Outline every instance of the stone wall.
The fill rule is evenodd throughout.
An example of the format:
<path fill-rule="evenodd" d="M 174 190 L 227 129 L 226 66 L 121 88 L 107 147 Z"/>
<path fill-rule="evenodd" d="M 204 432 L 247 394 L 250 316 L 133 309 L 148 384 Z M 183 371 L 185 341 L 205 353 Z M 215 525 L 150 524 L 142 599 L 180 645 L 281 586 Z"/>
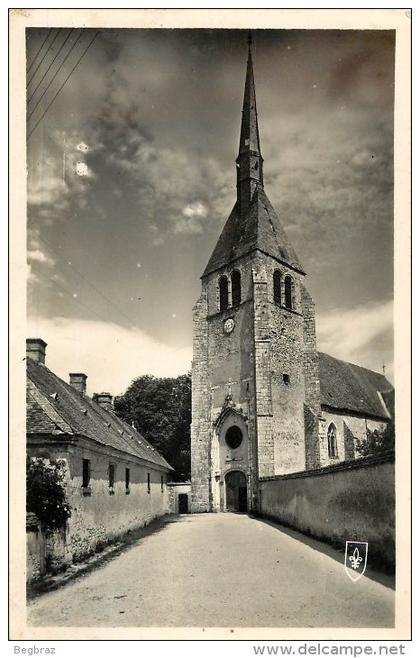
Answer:
<path fill-rule="evenodd" d="M 251 256 L 234 263 L 231 268 L 224 268 L 208 276 L 203 282 L 203 292 L 194 308 L 193 317 L 194 324 L 193 339 L 191 453 L 192 512 L 212 511 L 220 507 L 220 476 L 223 458 L 219 449 L 220 436 L 215 429 L 215 424 L 223 408 L 227 396 L 231 397 L 233 405 L 241 409 L 253 428 L 253 402 L 254 398 L 252 297 Z M 230 282 L 231 273 L 235 269 L 239 270 L 241 275 L 241 303 L 219 312 L 218 282 L 221 275 L 227 275 Z M 235 324 L 234 330 L 228 335 L 224 330 L 224 321 L 233 317 Z M 248 461 L 248 485 L 252 478 Z M 232 295 L 229 287 L 229 299 L 231 304 Z"/>
<path fill-rule="evenodd" d="M 207 294 L 204 288 L 202 293 L 193 310 L 193 350 L 192 373 L 192 411 L 191 434 L 191 458 L 192 512 L 199 512 L 210 511 L 210 492 L 209 481 L 211 468 L 210 457 L 210 419 L 211 407 L 210 388 L 208 372 L 208 337 L 207 314 Z"/>
<path fill-rule="evenodd" d="M 46 552 L 45 539 L 40 527 L 33 524 L 31 526 L 26 528 L 26 582 L 29 583 L 40 579 L 46 573 Z"/>
<path fill-rule="evenodd" d="M 254 252 L 205 277 L 202 294 L 194 308 L 194 335 L 193 339 L 191 457 L 192 465 L 192 507 L 195 512 L 219 510 L 223 485 L 223 455 L 220 449 L 222 436 L 214 428 L 227 396 L 246 418 L 248 442 L 247 478 L 248 484 L 248 502 L 251 509 L 258 503 L 258 477 L 296 471 L 306 467 L 304 402 L 305 398 L 303 308 L 310 303 L 302 298 L 301 283 L 302 275 L 260 252 Z M 220 276 L 227 276 L 229 283 L 233 269 L 239 270 L 241 277 L 241 303 L 220 311 L 218 290 Z M 293 278 L 293 310 L 284 309 L 284 277 L 286 273 Z M 273 302 L 273 276 L 275 269 L 281 272 L 283 306 Z M 315 339 L 309 328 L 306 349 L 308 362 L 312 359 L 312 378 L 316 381 L 317 375 L 312 354 L 316 348 Z M 317 416 L 319 405 L 313 393 L 310 403 L 315 411 L 314 445 L 318 447 L 318 431 Z M 229 318 L 233 318 L 235 325 L 231 334 L 224 333 L 224 322 Z M 308 325 L 313 326 L 313 311 Z M 231 288 L 228 303 L 232 302 Z"/>
<path fill-rule="evenodd" d="M 77 443 L 51 446 L 28 446 L 28 453 L 32 456 L 48 457 L 50 459 L 64 459 L 66 463 L 66 488 L 71 508 L 71 516 L 68 521 L 65 551 L 58 537 L 52 537 L 48 540 L 51 544 L 49 553 L 58 559 L 79 561 L 129 532 L 147 524 L 153 519 L 169 512 L 169 503 L 166 485 L 166 472 L 153 464 L 147 464 L 114 450 L 79 437 Z M 82 489 L 82 459 L 90 460 L 91 476 L 88 491 Z M 111 494 L 109 489 L 109 463 L 115 464 L 115 483 Z M 125 483 L 125 468 L 130 468 L 130 486 L 127 494 Z M 150 474 L 150 494 L 148 486 L 148 474 Z M 52 547 L 54 541 L 58 544 Z"/>
<path fill-rule="evenodd" d="M 260 477 L 297 471 L 305 468 L 305 424 L 304 413 L 305 385 L 303 365 L 303 324 L 300 274 L 279 266 L 276 260 L 260 254 L 254 264 L 255 379 L 257 416 L 258 470 Z M 293 278 L 293 309 L 289 310 L 274 302 L 273 293 L 273 272 L 280 269 L 283 283 L 285 274 Z"/>
<path fill-rule="evenodd" d="M 170 513 L 179 514 L 179 495 L 182 494 L 187 495 L 188 499 L 188 513 L 192 512 L 191 511 L 191 482 L 167 482 L 168 494 L 168 501 L 169 509 Z"/>
<path fill-rule="evenodd" d="M 261 479 L 259 484 L 260 490 L 260 502 L 259 513 L 302 532 L 333 544 L 344 550 L 346 540 L 369 541 L 369 562 L 384 570 L 392 570 L 395 565 L 395 489 L 394 452 L 389 452 L 381 456 L 362 458 L 313 471 Z"/>
<path fill-rule="evenodd" d="M 386 422 L 353 415 L 352 414 L 323 408 L 323 430 L 320 435 L 320 466 L 326 466 L 336 462 L 351 460 L 360 456 L 357 449 L 357 439 L 361 440 L 366 439 L 367 434 L 367 430 L 372 431 L 376 429 L 382 431 L 386 426 Z M 336 459 L 331 459 L 328 454 L 327 436 L 326 436 L 328 428 L 332 421 L 336 427 L 337 445 L 338 455 Z"/>
<path fill-rule="evenodd" d="M 315 304 L 305 287 L 301 284 L 301 291 L 303 322 L 303 368 L 305 392 L 305 405 L 304 409 L 305 425 L 305 455 L 306 469 L 318 468 L 321 464 L 320 457 L 320 442 L 322 429 L 321 416 L 321 405 L 319 359 L 317 349 L 315 315 Z"/>

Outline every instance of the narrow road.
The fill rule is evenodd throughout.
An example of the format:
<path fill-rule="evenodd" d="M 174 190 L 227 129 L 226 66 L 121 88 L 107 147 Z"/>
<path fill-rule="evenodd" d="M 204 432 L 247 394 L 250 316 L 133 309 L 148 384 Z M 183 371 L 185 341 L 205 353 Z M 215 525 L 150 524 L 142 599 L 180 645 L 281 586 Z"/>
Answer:
<path fill-rule="evenodd" d="M 382 583 L 365 576 L 355 583 L 348 578 L 343 565 L 343 554 L 321 543 L 266 522 L 243 515 L 223 513 L 182 516 L 144 537 L 123 552 L 93 571 L 56 590 L 43 594 L 28 604 L 28 623 L 32 626 L 121 626 L 146 627 L 161 626 L 242 627 L 389 627 L 394 625 L 394 591 L 386 585 L 388 578 L 382 577 Z"/>

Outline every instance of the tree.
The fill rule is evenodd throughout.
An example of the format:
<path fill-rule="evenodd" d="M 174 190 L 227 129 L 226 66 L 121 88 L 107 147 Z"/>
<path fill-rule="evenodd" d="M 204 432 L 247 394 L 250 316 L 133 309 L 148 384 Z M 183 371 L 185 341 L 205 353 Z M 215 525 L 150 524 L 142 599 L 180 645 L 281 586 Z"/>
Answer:
<path fill-rule="evenodd" d="M 367 429 L 367 435 L 366 439 L 357 439 L 357 449 L 361 456 L 366 456 L 382 454 L 384 452 L 388 450 L 393 450 L 395 447 L 395 429 L 393 423 L 389 422 L 383 430 L 371 430 Z"/>
<path fill-rule="evenodd" d="M 190 448 L 191 400 L 191 375 L 190 373 L 174 378 L 159 378 L 152 375 L 144 375 L 135 379 L 124 394 L 115 400 L 114 409 L 118 416 L 128 423 L 134 421 L 138 430 L 160 453 L 176 471 L 171 478 L 177 481 L 189 479 L 191 471 L 190 464 Z"/>
<path fill-rule="evenodd" d="M 66 521 L 71 515 L 71 508 L 68 500 L 63 482 L 65 473 L 65 464 L 63 460 L 59 460 L 47 463 L 42 458 L 32 459 L 27 456 L 26 487 L 27 511 L 35 513 L 41 523 L 46 529 L 51 530 L 65 526 Z"/>

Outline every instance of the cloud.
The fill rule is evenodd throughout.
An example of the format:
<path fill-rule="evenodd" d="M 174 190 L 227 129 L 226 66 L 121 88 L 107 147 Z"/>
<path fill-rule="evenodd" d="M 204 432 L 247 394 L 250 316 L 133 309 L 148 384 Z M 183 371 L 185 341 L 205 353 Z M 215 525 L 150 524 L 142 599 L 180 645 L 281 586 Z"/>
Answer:
<path fill-rule="evenodd" d="M 317 333 L 318 349 L 337 357 L 381 372 L 382 363 L 386 363 L 388 375 L 392 376 L 393 370 L 393 301 L 383 303 L 357 307 L 353 309 L 337 308 L 322 314 L 317 314 Z"/>
<path fill-rule="evenodd" d="M 29 250 L 27 253 L 27 261 L 33 261 L 41 263 L 47 265 L 51 267 L 54 265 L 55 261 L 38 248 L 34 250 Z"/>
<path fill-rule="evenodd" d="M 173 230 L 174 234 L 195 235 L 199 235 L 203 233 L 203 221 L 208 215 L 208 207 L 200 201 L 196 201 L 185 206 L 182 210 L 182 217 L 176 218 Z"/>
<path fill-rule="evenodd" d="M 124 392 L 134 378 L 140 375 L 148 373 L 158 376 L 174 376 L 187 372 L 191 367 L 192 351 L 190 347 L 174 348 L 135 328 L 125 328 L 112 323 L 60 317 L 52 319 L 29 317 L 27 327 L 27 334 L 40 337 L 48 343 L 46 365 L 61 378 L 68 382 L 68 372 L 85 372 L 88 376 L 88 389 L 90 393 L 107 390 L 115 395 Z"/>
<path fill-rule="evenodd" d="M 208 210 L 204 204 L 200 201 L 196 201 L 190 204 L 189 204 L 183 208 L 182 213 L 185 217 L 191 218 L 192 217 L 203 218 L 207 217 Z"/>
<path fill-rule="evenodd" d="M 35 180 L 28 188 L 28 205 L 37 206 L 55 204 L 63 199 L 68 193 L 68 189 L 66 183 L 61 179 L 53 175 L 48 175 Z"/>
<path fill-rule="evenodd" d="M 37 276 L 34 272 L 32 268 L 31 264 L 27 263 L 27 283 L 29 284 L 33 284 L 39 281 L 38 277 Z"/>
<path fill-rule="evenodd" d="M 29 221 L 38 227 L 58 221 L 64 221 L 73 210 L 86 207 L 86 197 L 91 187 L 91 183 L 97 179 L 97 175 L 91 164 L 91 159 L 100 148 L 99 143 L 90 148 L 81 138 L 81 134 L 77 131 L 65 132 L 60 130 L 52 131 L 51 138 L 47 145 L 43 145 L 42 150 L 32 159 L 28 175 L 27 196 Z M 81 160 L 81 146 L 84 156 Z"/>

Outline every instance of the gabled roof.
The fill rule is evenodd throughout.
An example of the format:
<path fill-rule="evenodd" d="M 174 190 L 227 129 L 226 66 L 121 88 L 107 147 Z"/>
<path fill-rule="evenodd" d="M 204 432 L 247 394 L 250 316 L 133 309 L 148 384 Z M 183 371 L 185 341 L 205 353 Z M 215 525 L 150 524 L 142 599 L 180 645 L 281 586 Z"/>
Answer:
<path fill-rule="evenodd" d="M 58 377 L 44 365 L 27 358 L 27 435 L 75 436 L 82 436 L 169 470 L 174 470 L 166 461 L 138 431 L 120 419 L 113 413 L 106 410 L 87 396 L 82 394 Z"/>
<path fill-rule="evenodd" d="M 385 376 L 365 368 L 343 361 L 324 353 L 319 352 L 321 405 L 343 411 L 351 411 L 365 415 L 379 418 L 388 419 L 394 415 L 393 408 L 393 387 Z"/>
<path fill-rule="evenodd" d="M 299 272 L 305 273 L 289 241 L 278 216 L 270 202 L 263 188 L 257 187 L 252 202 L 246 210 L 240 213 L 235 205 L 224 227 L 206 268 L 203 274 L 205 276 L 216 270 L 229 264 L 235 259 L 257 249 L 288 265 Z"/>

